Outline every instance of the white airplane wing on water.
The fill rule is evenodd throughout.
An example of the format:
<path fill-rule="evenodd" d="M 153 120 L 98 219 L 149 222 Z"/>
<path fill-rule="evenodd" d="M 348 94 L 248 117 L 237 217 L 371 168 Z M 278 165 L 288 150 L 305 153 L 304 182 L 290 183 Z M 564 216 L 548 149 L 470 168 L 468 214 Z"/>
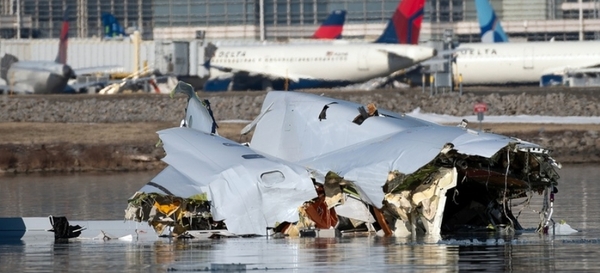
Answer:
<path fill-rule="evenodd" d="M 167 156 L 162 160 L 170 165 L 166 168 L 142 188 L 139 192 L 160 194 L 185 198 L 191 198 L 205 193 L 211 204 L 212 219 L 225 222 L 229 231 L 238 234 L 265 234 L 267 228 L 283 221 L 298 222 L 298 208 L 306 201 L 316 197 L 314 186 L 308 171 L 303 167 L 261 155 L 246 146 L 218 136 L 213 125 L 214 120 L 207 108 L 208 104 L 200 100 L 189 84 L 180 82 L 171 93 L 184 93 L 189 97 L 185 117 L 185 128 L 172 128 L 158 132 Z"/>
<path fill-rule="evenodd" d="M 228 230 L 236 234 L 265 234 L 267 227 L 275 226 L 279 222 L 285 221 L 294 222 L 298 221 L 298 208 L 306 201 L 316 197 L 316 193 L 311 179 L 308 172 L 305 168 L 265 157 L 243 145 L 215 135 L 205 133 L 189 128 L 173 128 L 158 132 L 167 155 L 163 160 L 171 166 L 178 174 L 184 176 L 186 184 L 191 182 L 197 188 L 207 187 L 213 219 L 218 221 L 222 220 L 226 223 Z M 180 196 L 187 198 L 201 191 L 188 191 L 186 195 Z M 168 184 L 163 187 L 173 187 Z"/>
<path fill-rule="evenodd" d="M 364 105 L 306 93 L 271 91 L 265 98 L 249 147 L 221 137 L 209 131 L 209 125 L 169 129 L 158 132 L 167 155 L 163 160 L 170 165 L 139 191 L 129 202 L 126 218 L 150 223 L 156 227 L 166 223 L 178 229 L 209 229 L 222 219 L 230 232 L 237 234 L 264 234 L 266 228 L 275 227 L 278 232 L 290 232 L 295 229 L 282 224 L 287 223 L 299 230 L 312 228 L 346 230 L 366 229 L 372 231 L 374 227 L 364 226 L 366 219 L 376 219 L 379 228 L 386 234 L 398 234 L 402 226 L 434 235 L 457 230 L 509 225 L 516 229 L 521 228 L 507 203 L 512 199 L 524 197 L 530 194 L 555 192 L 559 177 L 554 168 L 559 166 L 549 155 L 549 150 L 532 143 L 505 136 L 469 130 L 467 121 L 458 126 L 444 126 L 377 108 L 372 104 Z M 211 123 L 211 118 L 206 110 L 208 104 L 195 103 L 195 94 L 189 93 L 186 118 Z M 347 219 L 344 205 L 349 195 L 361 201 L 373 217 L 361 214 L 360 219 Z M 540 231 L 548 227 L 552 207 L 546 201 L 540 211 L 546 213 L 540 224 Z M 200 207 L 209 207 L 210 211 L 199 212 Z M 149 214 L 131 213 L 148 210 Z M 197 223 L 211 223 L 210 227 Z"/>

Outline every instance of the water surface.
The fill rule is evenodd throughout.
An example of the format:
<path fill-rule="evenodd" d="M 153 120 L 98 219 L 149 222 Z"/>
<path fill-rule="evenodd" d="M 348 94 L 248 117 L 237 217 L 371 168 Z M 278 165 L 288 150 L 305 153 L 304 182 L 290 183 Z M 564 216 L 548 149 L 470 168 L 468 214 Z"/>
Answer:
<path fill-rule="evenodd" d="M 561 180 L 555 202 L 554 219 L 565 221 L 580 232 L 566 236 L 545 236 L 535 232 L 539 219 L 537 212 L 541 205 L 541 196 L 534 196 L 529 207 L 522 209 L 519 219 L 526 231 L 508 235 L 486 234 L 452 236 L 438 242 L 425 239 L 370 237 L 268 239 L 263 237 L 253 238 L 232 238 L 213 240 L 172 240 L 164 238 L 151 241 L 107 241 L 81 240 L 63 244 L 46 241 L 25 240 L 11 243 L 0 243 L 0 272 L 132 272 L 201 271 L 225 265 L 244 266 L 247 271 L 291 272 L 380 272 L 401 271 L 412 272 L 507 271 L 522 272 L 527 271 L 600 272 L 600 185 L 597 181 L 600 176 L 600 168 L 594 165 L 567 165 L 560 170 Z M 121 219 L 129 197 L 153 176 L 154 172 L 148 173 L 80 174 L 58 175 L 24 175 L 0 177 L 0 217 L 64 215 L 71 219 L 88 219 L 92 220 Z"/>

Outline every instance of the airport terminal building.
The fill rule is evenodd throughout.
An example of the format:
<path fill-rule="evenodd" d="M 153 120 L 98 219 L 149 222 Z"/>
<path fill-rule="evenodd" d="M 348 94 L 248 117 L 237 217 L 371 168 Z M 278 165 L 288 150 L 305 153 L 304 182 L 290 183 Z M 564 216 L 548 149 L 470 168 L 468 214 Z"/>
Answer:
<path fill-rule="evenodd" d="M 58 38 L 64 9 L 68 9 L 71 23 L 71 38 L 103 37 L 104 33 L 101 16 L 104 11 L 112 13 L 127 31 L 140 30 L 144 39 L 192 40 L 200 38 L 210 40 L 260 40 L 283 41 L 309 37 L 329 12 L 335 9 L 346 9 L 347 15 L 343 36 L 352 39 L 374 39 L 379 35 L 398 4 L 398 0 L 169 0 L 0 0 L 0 38 Z M 529 41 L 550 40 L 597 40 L 600 32 L 600 2 L 595 0 L 490 0 L 511 40 Z M 441 40 L 446 30 L 451 30 L 457 40 L 463 42 L 479 42 L 479 29 L 473 0 L 426 0 L 421 40 Z"/>

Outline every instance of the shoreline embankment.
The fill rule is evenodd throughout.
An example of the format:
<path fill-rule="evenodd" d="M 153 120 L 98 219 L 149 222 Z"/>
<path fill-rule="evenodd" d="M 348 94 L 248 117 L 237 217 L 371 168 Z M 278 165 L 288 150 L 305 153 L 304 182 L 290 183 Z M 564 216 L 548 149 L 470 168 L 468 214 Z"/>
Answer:
<path fill-rule="evenodd" d="M 168 95 L 154 94 L 120 94 L 111 96 L 91 95 L 63 95 L 1 96 L 0 102 L 0 173 L 110 171 L 126 171 L 155 170 L 166 166 L 160 160 L 164 155 L 162 148 L 156 146 L 157 139 L 156 130 L 178 125 L 183 116 L 187 98 L 181 94 L 172 98 Z M 487 102 L 489 110 L 486 115 L 596 116 L 600 116 L 600 95 L 590 91 L 582 92 L 544 92 L 540 91 L 530 92 L 465 92 L 461 97 L 455 92 L 431 96 L 419 88 L 367 91 L 336 91 L 328 90 L 311 92 L 335 98 L 366 104 L 371 102 L 382 108 L 402 113 L 420 108 L 422 112 L 460 116 L 473 115 L 473 104 L 479 101 Z M 536 143 L 553 151 L 551 155 L 561 163 L 583 163 L 600 162 L 600 140 L 598 126 L 580 126 L 576 128 L 566 125 L 562 128 L 549 130 L 545 124 L 524 124 L 513 131 L 501 131 L 500 133 Z M 241 92 L 207 93 L 198 92 L 199 97 L 210 101 L 216 120 L 251 120 L 259 114 L 266 92 Z M 61 132 L 73 130 L 77 124 L 89 125 L 91 129 L 80 130 L 57 139 L 51 137 L 52 131 L 36 131 L 41 124 L 59 128 Z M 145 124 L 158 124 L 145 131 L 125 131 L 122 125 L 138 127 Z M 237 141 L 241 140 L 237 128 L 219 134 Z M 102 124 L 103 132 L 94 131 L 94 125 Z M 99 134 L 103 134 L 101 141 L 93 141 Z M 229 125 L 222 124 L 221 129 L 226 130 Z M 489 127 L 493 132 L 497 132 L 493 125 Z"/>

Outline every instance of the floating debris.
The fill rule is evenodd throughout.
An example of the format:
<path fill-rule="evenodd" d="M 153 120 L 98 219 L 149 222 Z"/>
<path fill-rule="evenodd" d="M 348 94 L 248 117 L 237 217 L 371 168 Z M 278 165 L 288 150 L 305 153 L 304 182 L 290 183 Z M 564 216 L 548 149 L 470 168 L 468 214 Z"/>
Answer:
<path fill-rule="evenodd" d="M 185 93 L 189 98 L 182 126 L 157 132 L 167 155 L 163 160 L 170 165 L 130 198 L 125 218 L 137 221 L 147 221 L 160 233 L 169 225 L 174 236 L 192 229 L 225 229 L 235 235 L 253 235 L 316 236 L 322 231 L 323 236 L 343 236 L 347 234 L 378 234 L 386 236 L 435 235 L 464 231 L 491 231 L 508 233 L 523 229 L 511 209 L 513 200 L 522 199 L 529 200 L 535 194 L 541 194 L 544 199 L 538 231 L 546 234 L 554 223 L 551 218 L 559 177 L 555 169 L 561 167 L 550 155 L 550 150 L 520 139 L 468 129 L 468 121 L 462 126 L 444 126 L 388 111 L 369 104 L 367 112 L 361 104 L 306 93 L 273 91 L 267 94 L 260 114 L 242 134 L 254 129 L 251 143 L 243 145 L 218 135 L 214 119 L 207 108 L 209 104 L 199 99 L 188 84 L 180 82 L 172 93 Z M 353 122 L 358 116 L 361 122 Z"/>

